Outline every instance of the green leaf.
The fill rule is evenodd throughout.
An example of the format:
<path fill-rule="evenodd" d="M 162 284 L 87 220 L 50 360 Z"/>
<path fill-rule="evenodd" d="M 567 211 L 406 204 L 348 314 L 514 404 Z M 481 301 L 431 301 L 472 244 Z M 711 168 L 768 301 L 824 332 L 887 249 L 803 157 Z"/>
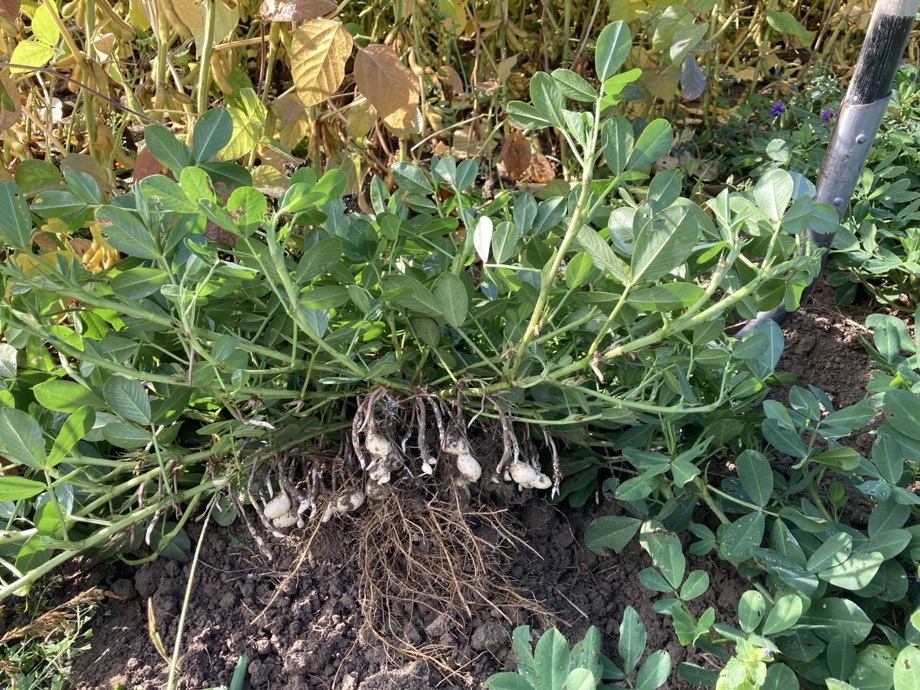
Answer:
<path fill-rule="evenodd" d="M 18 352 L 15 348 L 7 343 L 0 343 L 0 378 L 15 378 L 17 373 L 18 366 L 17 362 Z"/>
<path fill-rule="evenodd" d="M 561 688 L 569 671 L 569 650 L 566 640 L 556 628 L 551 628 L 541 636 L 534 650 L 534 664 L 536 676 L 539 680 L 541 689 L 554 690 Z"/>
<path fill-rule="evenodd" d="M 725 533 L 720 549 L 720 554 L 722 558 L 736 564 L 740 563 L 752 557 L 753 549 L 759 546 L 763 537 L 765 526 L 765 519 L 763 513 L 757 512 L 743 516 L 729 526 Z"/>
<path fill-rule="evenodd" d="M 640 617 L 632 606 L 627 606 L 624 612 L 623 618 L 619 627 L 619 637 L 617 651 L 623 661 L 623 672 L 629 674 L 637 666 L 647 646 L 647 634 L 646 629 Z"/>
<path fill-rule="evenodd" d="M 765 681 L 759 690 L 790 690 L 799 686 L 799 681 L 794 672 L 787 666 L 781 663 L 774 663 L 768 668 Z"/>
<path fill-rule="evenodd" d="M 826 650 L 828 666 L 832 675 L 836 678 L 849 678 L 855 669 L 857 658 L 855 647 L 845 635 L 836 635 L 829 642 Z"/>
<path fill-rule="evenodd" d="M 307 250 L 299 261 L 295 275 L 296 282 L 301 285 L 306 284 L 325 272 L 342 258 L 343 246 L 341 239 L 337 237 L 331 237 L 319 241 Z"/>
<path fill-rule="evenodd" d="M 625 516 L 602 516 L 593 521 L 585 533 L 585 545 L 595 553 L 602 554 L 605 547 L 613 549 L 615 553 L 620 553 L 633 538 L 641 526 L 641 520 Z"/>
<path fill-rule="evenodd" d="M 428 288 L 411 276 L 396 274 L 381 277 L 381 284 L 385 291 L 381 297 L 381 301 L 391 301 L 407 309 L 430 317 L 443 319 L 440 305 Z"/>
<path fill-rule="evenodd" d="M 892 484 L 897 484 L 902 476 L 904 468 L 904 453 L 899 443 L 889 435 L 879 433 L 871 450 L 873 462 L 884 479 Z"/>
<path fill-rule="evenodd" d="M 506 114 L 518 125 L 524 129 L 531 130 L 538 130 L 553 126 L 553 122 L 549 120 L 546 116 L 533 106 L 520 101 L 510 101 L 507 105 L 505 109 Z"/>
<path fill-rule="evenodd" d="M 111 287 L 120 298 L 133 301 L 139 300 L 157 292 L 168 281 L 168 274 L 160 269 L 137 267 L 116 275 L 111 281 Z"/>
<path fill-rule="evenodd" d="M 151 175 L 141 180 L 137 186 L 141 194 L 160 211 L 169 213 L 190 214 L 198 212 L 198 204 L 189 199 L 186 194 L 177 183 L 163 175 Z"/>
<path fill-rule="evenodd" d="M 839 565 L 833 566 L 818 573 L 819 578 L 831 584 L 848 590 L 855 591 L 868 586 L 885 560 L 883 555 L 878 552 L 867 553 L 863 552 L 853 552 L 848 559 Z"/>
<path fill-rule="evenodd" d="M 887 560 L 891 559 L 900 554 L 907 546 L 910 542 L 912 538 L 911 532 L 905 529 L 888 529 L 875 534 L 865 543 L 860 546 L 858 550 L 869 552 L 879 552 Z"/>
<path fill-rule="evenodd" d="M 686 308 L 692 305 L 705 295 L 705 291 L 700 285 L 682 282 L 666 283 L 632 292 L 627 299 L 627 302 L 644 311 L 673 311 Z"/>
<path fill-rule="evenodd" d="M 100 203 L 102 194 L 98 182 L 89 174 L 66 167 L 64 170 L 64 177 L 71 191 L 82 201 L 87 204 L 92 205 Z"/>
<path fill-rule="evenodd" d="M 151 443 L 153 438 L 151 433 L 132 424 L 127 422 L 113 422 L 105 425 L 102 430 L 104 439 L 109 443 L 116 447 L 128 450 L 133 450 Z"/>
<path fill-rule="evenodd" d="M 113 376 L 105 382 L 103 393 L 106 401 L 115 413 L 126 420 L 146 425 L 151 423 L 151 406 L 145 390 L 140 382 L 119 376 Z"/>
<path fill-rule="evenodd" d="M 665 593 L 673 593 L 675 588 L 670 585 L 664 577 L 655 568 L 645 568 L 639 572 L 639 579 L 642 585 L 654 591 Z"/>
<path fill-rule="evenodd" d="M 741 597 L 738 603 L 738 613 L 739 623 L 743 631 L 748 633 L 753 632 L 762 621 L 766 608 L 766 602 L 762 594 L 755 590 L 747 590 Z"/>
<path fill-rule="evenodd" d="M 783 34 L 795 36 L 799 38 L 805 48 L 811 47 L 812 38 L 811 34 L 805 28 L 791 13 L 784 11 L 771 10 L 767 12 L 767 21 L 770 27 Z"/>
<path fill-rule="evenodd" d="M 25 159 L 18 164 L 14 173 L 14 180 L 22 192 L 29 193 L 47 187 L 61 184 L 61 173 L 55 165 L 48 161 L 36 159 Z"/>
<path fill-rule="evenodd" d="M 603 675 L 603 664 L 601 660 L 601 638 L 600 631 L 593 625 L 587 630 L 583 639 L 574 646 L 570 655 L 570 668 L 582 668 L 590 671 L 595 678 L 600 679 Z"/>
<path fill-rule="evenodd" d="M 468 297 L 463 283 L 459 277 L 450 273 L 442 273 L 434 283 L 434 297 L 448 323 L 456 328 L 460 328 L 466 321 L 468 309 Z"/>
<path fill-rule="evenodd" d="M 593 262 L 590 255 L 586 252 L 579 252 L 567 262 L 564 275 L 567 286 L 571 289 L 576 289 L 582 286 L 593 266 Z"/>
<path fill-rule="evenodd" d="M 6 243 L 19 250 L 28 250 L 32 235 L 32 218 L 27 206 L 26 202 L 17 185 L 7 180 L 0 180 L 0 233 Z"/>
<path fill-rule="evenodd" d="M 598 95 L 595 89 L 584 79 L 579 75 L 567 69 L 557 69 L 552 72 L 552 77 L 561 93 L 566 97 L 579 102 L 592 103 L 598 99 Z"/>
<path fill-rule="evenodd" d="M 642 228 L 637 236 L 631 262 L 632 283 L 653 282 L 672 271 L 686 261 L 695 247 L 699 229 L 696 217 L 687 206 L 671 206 Z"/>
<path fill-rule="evenodd" d="M 883 409 L 889 416 L 889 422 L 894 429 L 914 440 L 920 440 L 920 400 L 917 395 L 901 389 L 891 389 L 884 392 L 883 400 Z"/>
<path fill-rule="evenodd" d="M 624 63 L 632 47 L 632 37 L 628 25 L 623 21 L 617 21 L 605 27 L 598 38 L 595 51 L 595 70 L 599 80 L 603 81 L 614 75 Z"/>
<path fill-rule="evenodd" d="M 748 449 L 742 452 L 736 459 L 737 472 L 743 489 L 756 505 L 762 507 L 766 505 L 772 495 L 773 487 L 773 475 L 771 465 L 765 456 L 760 452 Z"/>
<path fill-rule="evenodd" d="M 499 690 L 535 690 L 533 686 L 523 677 L 515 673 L 504 672 L 491 676 L 486 682 L 484 687 Z"/>
<path fill-rule="evenodd" d="M 563 687 L 563 690 L 595 690 L 598 682 L 592 672 L 586 669 L 580 668 L 576 668 L 570 672 Z"/>
<path fill-rule="evenodd" d="M 551 76 L 544 72 L 538 72 L 531 78 L 530 93 L 533 105 L 542 117 L 557 128 L 564 129 L 566 124 L 563 114 L 565 106 L 565 100 Z"/>
<path fill-rule="evenodd" d="M 758 207 L 773 221 L 780 221 L 793 195 L 794 185 L 792 177 L 787 171 L 779 169 L 770 169 L 758 181 L 753 190 L 753 197 Z"/>
<path fill-rule="evenodd" d="M 671 659 L 668 653 L 664 651 L 658 650 L 649 655 L 643 664 L 636 677 L 636 681 L 635 686 L 636 690 L 654 690 L 667 682 L 671 672 L 672 664 Z"/>
<path fill-rule="evenodd" d="M 100 228 L 106 233 L 109 244 L 116 249 L 130 256 L 145 259 L 156 259 L 161 257 L 162 253 L 151 233 L 134 214 L 125 209 L 110 205 L 97 207 L 95 216 Z"/>
<path fill-rule="evenodd" d="M 586 225 L 582 225 L 579 230 L 572 244 L 573 248 L 586 253 L 590 255 L 593 263 L 596 267 L 618 282 L 625 282 L 627 275 L 622 262 L 607 242 L 602 238 L 598 232 Z"/>
<path fill-rule="evenodd" d="M 57 379 L 52 379 L 36 385 L 31 389 L 38 403 L 50 410 L 58 412 L 73 413 L 85 406 L 89 406 L 102 409 L 105 405 L 104 401 L 92 391 L 79 383 Z"/>
<path fill-rule="evenodd" d="M 688 662 L 681 662 L 678 666 L 678 675 L 690 684 L 701 687 L 714 687 L 718 681 L 719 673 Z"/>
<path fill-rule="evenodd" d="M 44 483 L 18 476 L 6 476 L 0 475 L 0 502 L 12 501 L 16 501 L 30 498 L 46 490 L 48 486 Z"/>
<path fill-rule="evenodd" d="M 629 169 L 644 171 L 661 158 L 670 152 L 673 142 L 673 131 L 671 125 L 667 120 L 659 118 L 653 121 L 643 130 L 635 144 L 628 166 Z"/>
<path fill-rule="evenodd" d="M 848 558 L 852 550 L 853 538 L 847 533 L 839 532 L 830 536 L 811 556 L 806 564 L 806 568 L 809 572 L 816 573 L 829 567 L 840 565 Z"/>
<path fill-rule="evenodd" d="M 394 164 L 391 168 L 394 180 L 402 190 L 414 194 L 419 194 L 425 196 L 433 194 L 434 190 L 424 172 L 420 168 L 410 163 L 400 162 Z"/>
<path fill-rule="evenodd" d="M 837 598 L 829 598 L 818 601 L 814 601 L 809 609 L 800 620 L 801 624 L 813 627 L 813 631 L 824 640 L 829 640 L 838 634 L 844 634 L 854 645 L 863 642 L 872 630 L 872 622 L 859 606 L 850 600 Z"/>
<path fill-rule="evenodd" d="M 46 454 L 42 429 L 37 421 L 25 412 L 14 408 L 1 408 L 0 413 L 0 453 L 13 464 L 26 466 L 32 469 L 40 469 L 46 465 Z"/>
<path fill-rule="evenodd" d="M 176 175 L 180 174 L 184 169 L 192 164 L 192 154 L 190 149 L 176 138 L 170 130 L 160 124 L 153 124 L 146 127 L 144 134 L 144 138 L 147 148 L 159 162 Z"/>
<path fill-rule="evenodd" d="M 901 650 L 895 662 L 894 673 L 894 690 L 920 690 L 920 648 L 913 646 L 908 646 Z"/>
<path fill-rule="evenodd" d="M 762 632 L 763 635 L 771 635 L 788 629 L 797 623 L 803 612 L 803 604 L 801 598 L 795 595 L 786 595 L 777 599 L 766 620 Z"/>
<path fill-rule="evenodd" d="M 690 573 L 680 590 L 679 596 L 682 601 L 690 601 L 704 594 L 709 589 L 710 579 L 708 573 L 702 570 L 695 570 Z"/>
<path fill-rule="evenodd" d="M 63 460 L 66 456 L 93 427 L 95 422 L 95 411 L 89 407 L 83 407 L 68 416 L 57 435 L 55 442 L 49 455 L 49 466 L 54 466 Z"/>
<path fill-rule="evenodd" d="M 192 136 L 192 156 L 196 163 L 204 163 L 209 162 L 230 142 L 233 132 L 233 123 L 230 115 L 225 109 L 213 109 L 206 112 L 195 124 Z"/>
<path fill-rule="evenodd" d="M 616 281 L 624 283 L 627 277 L 622 261 L 617 257 L 608 243 L 602 238 L 598 232 L 586 225 L 582 225 L 579 230 L 572 244 L 573 248 L 590 255 L 594 265 Z"/>
<path fill-rule="evenodd" d="M 634 139 L 632 126 L 626 119 L 619 117 L 606 120 L 602 126 L 601 135 L 602 150 L 606 164 L 614 176 L 620 176 L 625 170 L 633 151 Z"/>

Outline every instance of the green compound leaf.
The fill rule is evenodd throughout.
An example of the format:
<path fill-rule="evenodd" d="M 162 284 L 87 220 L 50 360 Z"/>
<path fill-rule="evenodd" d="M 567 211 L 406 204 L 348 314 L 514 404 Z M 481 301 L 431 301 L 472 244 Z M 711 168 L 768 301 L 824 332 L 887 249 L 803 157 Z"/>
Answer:
<path fill-rule="evenodd" d="M 555 690 L 562 687 L 569 672 L 569 648 L 565 639 L 557 629 L 552 628 L 541 636 L 534 650 L 534 664 L 536 672 L 536 676 L 539 681 L 538 690 Z"/>
<path fill-rule="evenodd" d="M 40 482 L 17 476 L 4 476 L 0 475 L 0 502 L 16 501 L 30 498 L 46 490 L 47 486 L 44 482 Z"/>
<path fill-rule="evenodd" d="M 762 594 L 755 590 L 747 590 L 741 597 L 738 604 L 738 611 L 739 623 L 743 631 L 749 633 L 754 631 L 761 622 L 766 611 L 766 601 Z"/>
<path fill-rule="evenodd" d="M 97 208 L 95 216 L 100 228 L 106 233 L 109 244 L 117 250 L 134 257 L 144 259 L 156 259 L 162 256 L 162 252 L 151 233 L 134 214 L 125 209 L 113 206 L 102 206 Z"/>
<path fill-rule="evenodd" d="M 920 690 L 920 648 L 913 646 L 908 646 L 901 650 L 895 662 L 894 673 L 894 686 L 895 690 Z"/>
<path fill-rule="evenodd" d="M 671 659 L 667 652 L 659 650 L 652 653 L 645 661 L 636 677 L 636 690 L 655 690 L 664 684 L 668 679 L 670 675 L 672 664 Z"/>
<path fill-rule="evenodd" d="M 658 160 L 670 152 L 673 142 L 673 131 L 670 123 L 666 120 L 660 118 L 653 121 L 643 130 L 635 144 L 628 166 L 632 170 L 645 170 Z"/>
<path fill-rule="evenodd" d="M 461 327 L 466 320 L 468 309 L 468 297 L 463 283 L 459 277 L 450 273 L 444 273 L 439 276 L 434 285 L 434 297 L 448 323 L 456 328 Z"/>
<path fill-rule="evenodd" d="M 197 163 L 204 163 L 209 162 L 230 142 L 233 132 L 233 122 L 230 114 L 225 109 L 212 109 L 205 113 L 194 126 L 192 138 L 192 156 Z"/>
<path fill-rule="evenodd" d="M 33 469 L 39 469 L 46 465 L 46 454 L 42 429 L 37 421 L 28 414 L 15 408 L 1 408 L 0 413 L 0 452 L 6 459 L 15 464 L 26 466 Z"/>

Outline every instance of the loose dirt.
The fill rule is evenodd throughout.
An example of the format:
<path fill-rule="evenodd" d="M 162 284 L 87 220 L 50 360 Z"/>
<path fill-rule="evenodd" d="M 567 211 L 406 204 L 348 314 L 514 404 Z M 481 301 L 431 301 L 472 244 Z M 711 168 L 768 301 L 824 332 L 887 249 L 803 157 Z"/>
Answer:
<path fill-rule="evenodd" d="M 373 635 L 363 623 L 361 574 L 355 558 L 361 515 L 333 520 L 318 531 L 307 558 L 297 567 L 303 539 L 269 545 L 274 559 L 267 561 L 242 525 L 208 528 L 190 602 L 180 665 L 179 689 L 228 686 L 242 654 L 250 659 L 244 688 L 307 690 L 403 690 L 479 688 L 490 674 L 515 667 L 510 634 L 516 625 L 529 624 L 539 633 L 554 622 L 572 643 L 593 623 L 602 631 L 605 652 L 615 660 L 618 625 L 627 604 L 636 608 L 648 629 L 648 650 L 667 649 L 676 665 L 685 659 L 708 667 L 706 656 L 679 646 L 669 621 L 651 608 L 659 596 L 640 585 L 637 574 L 651 563 L 635 540 L 619 555 L 598 556 L 583 546 L 584 531 L 596 516 L 616 513 L 617 508 L 604 501 L 579 510 L 548 506 L 542 498 L 530 496 L 509 507 L 502 521 L 526 543 L 526 547 L 484 523 L 472 526 L 476 536 L 505 550 L 510 558 L 502 567 L 521 595 L 545 609 L 546 616 L 503 604 L 475 606 L 465 618 L 397 602 L 390 608 L 387 622 L 376 621 Z M 74 663 L 70 687 L 76 690 L 164 688 L 169 669 L 151 642 L 149 611 L 166 650 L 172 650 L 191 563 L 162 559 L 138 569 L 109 566 L 94 575 L 113 595 L 95 617 L 92 650 Z M 786 349 L 778 369 L 799 374 L 799 385 L 813 384 L 827 392 L 838 408 L 861 400 L 869 377 L 868 358 L 860 343 L 866 310 L 860 307 L 838 310 L 828 289 L 821 287 L 786 325 Z M 747 583 L 717 559 L 691 560 L 690 567 L 709 571 L 711 589 L 694 603 L 697 615 L 713 605 L 717 621 L 733 623 L 736 603 Z M 387 638 L 408 640 L 420 650 L 438 650 L 455 672 L 445 677 L 434 660 L 395 654 Z M 194 545 L 202 536 L 197 524 L 188 529 Z M 664 687 L 683 688 L 676 676 Z M 89 575 L 68 585 L 77 588 Z"/>

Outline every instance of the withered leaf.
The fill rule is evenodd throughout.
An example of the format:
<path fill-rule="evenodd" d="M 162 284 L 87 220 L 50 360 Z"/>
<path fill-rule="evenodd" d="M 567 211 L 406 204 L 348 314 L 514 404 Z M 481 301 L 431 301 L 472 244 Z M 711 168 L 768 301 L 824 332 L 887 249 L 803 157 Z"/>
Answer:
<path fill-rule="evenodd" d="M 336 10 L 337 4 L 328 0 L 263 0 L 260 6 L 260 13 L 265 20 L 280 22 L 297 22 L 322 17 Z"/>
<path fill-rule="evenodd" d="M 531 149 L 529 143 L 519 130 L 513 130 L 511 134 L 504 142 L 501 152 L 501 160 L 504 165 L 507 176 L 515 182 L 520 181 L 531 164 Z"/>
<path fill-rule="evenodd" d="M 15 23 L 20 12 L 21 0 L 0 0 L 0 16 L 10 22 Z"/>
<path fill-rule="evenodd" d="M 6 131 L 11 127 L 20 119 L 21 113 L 21 101 L 19 92 L 14 83 L 7 70 L 0 71 L 0 131 Z"/>
<path fill-rule="evenodd" d="M 376 44 L 359 51 L 356 57 L 354 67 L 354 78 L 360 92 L 366 96 L 388 126 L 397 130 L 406 130 L 411 128 L 420 102 L 417 79 L 413 72 L 403 65 L 394 49 L 389 46 Z"/>
<path fill-rule="evenodd" d="M 334 94 L 344 79 L 346 63 L 351 53 L 353 39 L 346 29 L 339 23 L 323 19 L 313 19 L 300 27 L 293 36 L 291 61 L 293 78 L 297 94 L 304 105 L 308 107 L 323 102 Z"/>

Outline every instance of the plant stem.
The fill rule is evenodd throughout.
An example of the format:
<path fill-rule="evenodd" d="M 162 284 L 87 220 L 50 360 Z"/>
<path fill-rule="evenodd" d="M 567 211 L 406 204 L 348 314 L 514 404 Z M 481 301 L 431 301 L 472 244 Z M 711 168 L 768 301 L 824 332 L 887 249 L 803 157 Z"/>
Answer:
<path fill-rule="evenodd" d="M 213 4 L 215 0 L 202 0 L 205 14 L 204 21 L 204 31 L 201 55 L 199 55 L 199 77 L 197 97 L 197 114 L 200 118 L 207 110 L 210 90 L 210 61 L 213 50 L 215 22 L 216 14 Z"/>

